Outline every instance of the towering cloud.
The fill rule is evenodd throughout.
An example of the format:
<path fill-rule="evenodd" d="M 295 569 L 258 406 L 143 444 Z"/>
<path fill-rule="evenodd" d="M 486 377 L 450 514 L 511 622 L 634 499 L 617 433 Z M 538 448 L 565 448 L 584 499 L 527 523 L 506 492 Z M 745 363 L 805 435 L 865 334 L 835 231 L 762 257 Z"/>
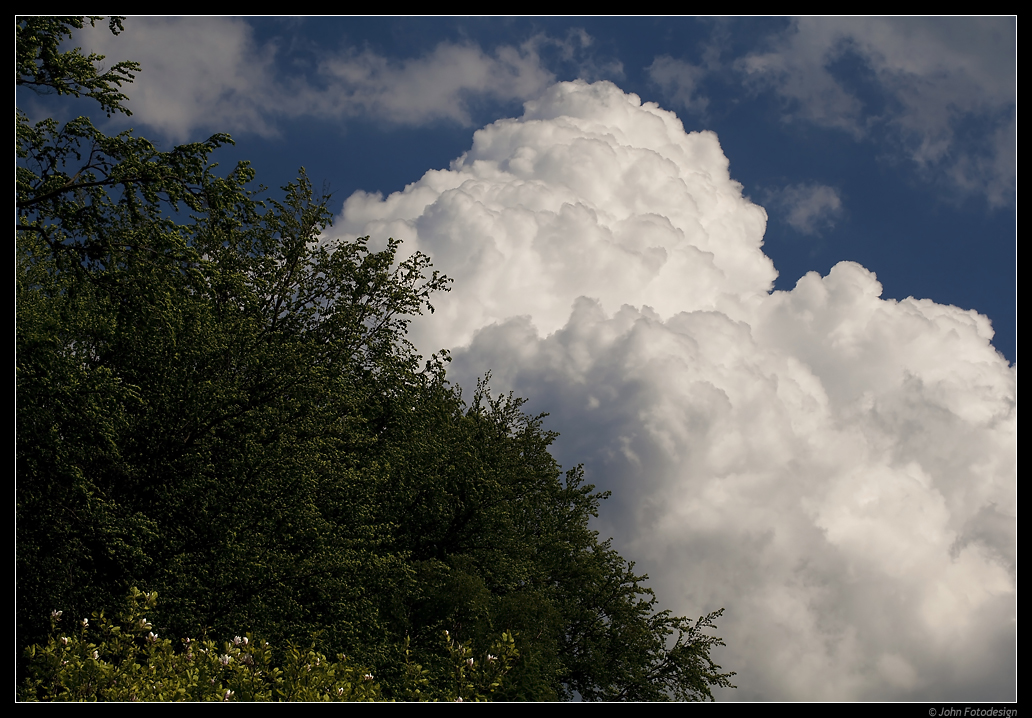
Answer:
<path fill-rule="evenodd" d="M 845 261 L 824 277 L 808 273 L 791 292 L 771 292 L 775 269 L 761 249 L 766 213 L 744 198 L 714 133 L 686 133 L 676 116 L 606 83 L 553 85 L 517 119 L 501 120 L 477 132 L 470 152 L 389 197 L 359 193 L 348 199 L 335 228 L 353 236 L 398 237 L 408 251 L 423 250 L 456 282 L 452 293 L 436 301 L 437 314 L 415 323 L 411 337 L 423 351 L 453 350 L 452 378 L 466 386 L 491 369 L 495 388 L 529 397 L 531 410 L 551 412 L 550 427 L 562 432 L 556 453 L 567 464 L 584 462 L 593 482 L 615 493 L 598 526 L 651 577 L 664 606 L 691 616 L 725 606 L 723 667 L 738 671 L 739 690 L 723 697 L 749 699 L 1001 699 L 1015 696 L 1015 370 L 991 347 L 991 324 L 978 313 L 922 300 L 885 301 L 874 273 Z"/>

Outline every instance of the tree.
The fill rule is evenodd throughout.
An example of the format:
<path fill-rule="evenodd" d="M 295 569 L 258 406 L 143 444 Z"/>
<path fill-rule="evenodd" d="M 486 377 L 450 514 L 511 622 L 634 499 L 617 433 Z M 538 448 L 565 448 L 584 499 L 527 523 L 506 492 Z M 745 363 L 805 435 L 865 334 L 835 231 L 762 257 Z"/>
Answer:
<path fill-rule="evenodd" d="M 82 613 L 92 604 L 114 605 L 131 584 L 157 584 L 170 599 L 164 615 L 170 626 L 224 630 L 243 620 L 273 637 L 329 625 L 340 640 L 367 641 L 378 632 L 369 595 L 390 595 L 378 582 L 402 569 L 391 555 L 373 553 L 384 531 L 370 522 L 370 488 L 379 478 L 376 467 L 362 467 L 360 446 L 374 440 L 365 427 L 367 406 L 395 382 L 418 381 L 417 359 L 403 338 L 404 316 L 419 311 L 446 280 L 436 274 L 423 278 L 429 262 L 419 254 L 394 267 L 395 242 L 383 253 L 369 253 L 364 240 L 344 246 L 317 244 L 330 215 L 313 197 L 305 175 L 268 209 L 247 187 L 254 174 L 244 163 L 222 178 L 207 159 L 227 136 L 162 152 L 128 132 L 109 139 L 83 117 L 59 127 L 52 119 L 32 125 L 19 113 L 18 222 L 18 498 L 19 630 L 38 639 L 44 619 L 29 612 L 54 601 Z M 37 52 L 44 87 L 89 88 L 118 110 L 102 80 L 77 53 Z M 47 49 L 79 21 L 21 20 L 18 42 Z M 182 204 L 193 214 L 185 225 L 173 219 Z M 35 54 L 19 47 L 19 59 Z"/>
<path fill-rule="evenodd" d="M 710 687 L 730 685 L 708 654 L 720 641 L 706 633 L 719 612 L 693 623 L 656 610 L 656 599 L 630 565 L 588 526 L 602 500 L 577 468 L 564 474 L 548 451 L 554 436 L 513 397 L 491 397 L 485 379 L 468 404 L 446 378 L 444 354 L 423 361 L 404 337 L 410 316 L 432 309 L 431 298 L 450 283 L 419 253 L 399 262 L 396 241 L 373 253 L 366 238 L 349 243 L 325 241 L 331 215 L 302 172 L 278 200 L 265 197 L 246 162 L 222 176 L 208 158 L 231 138 L 223 134 L 164 152 L 128 131 L 108 138 L 83 116 L 62 125 L 49 118 L 34 124 L 18 110 L 17 231 L 17 533 L 19 646 L 45 643 L 50 607 L 83 617 L 98 606 L 118 607 L 133 585 L 159 591 L 163 598 L 154 625 L 175 635 L 228 637 L 249 629 L 277 644 L 316 638 L 322 651 L 355 656 L 395 686 L 411 664 L 427 667 L 427 695 L 446 695 L 456 651 L 485 651 L 507 630 L 520 656 L 502 696 L 514 699 L 569 698 L 612 699 L 711 698 Z M 100 74 L 98 56 L 59 51 L 61 39 L 98 18 L 17 18 L 19 86 L 96 99 L 106 112 L 126 112 L 121 87 L 139 67 L 123 62 Z M 442 654 L 439 638 L 446 630 L 453 646 Z"/>
<path fill-rule="evenodd" d="M 73 29 L 83 29 L 87 20 L 93 27 L 101 17 L 91 16 L 86 18 L 78 17 L 16 17 L 16 85 L 29 87 L 39 92 L 54 92 L 59 95 L 85 96 L 97 100 L 110 117 L 112 111 L 132 115 L 121 103 L 129 98 L 120 91 L 123 83 L 131 83 L 140 68 L 138 63 L 127 61 L 120 62 L 101 75 L 95 66 L 105 58 L 94 53 L 84 57 L 79 49 L 62 53 L 59 48 L 63 38 L 71 38 Z M 116 35 L 123 31 L 122 17 L 114 17 L 109 20 L 109 29 Z"/>
<path fill-rule="evenodd" d="M 544 416 L 531 417 L 522 412 L 524 401 L 510 396 L 491 397 L 485 378 L 466 407 L 457 392 L 441 382 L 405 399 L 405 419 L 392 423 L 389 439 L 381 444 L 394 471 L 379 504 L 391 515 L 406 517 L 396 532 L 396 545 L 408 556 L 419 577 L 420 594 L 406 604 L 408 613 L 400 618 L 418 646 L 436 631 L 447 629 L 483 644 L 502 628 L 534 640 L 518 644 L 521 656 L 503 696 L 508 699 L 677 700 L 712 700 L 711 687 L 730 687 L 730 676 L 710 659 L 710 649 L 723 643 L 708 633 L 721 612 L 712 613 L 693 622 L 656 609 L 657 599 L 627 562 L 588 526 L 606 496 L 585 482 L 581 466 L 563 473 L 548 450 L 557 435 L 543 429 Z"/>

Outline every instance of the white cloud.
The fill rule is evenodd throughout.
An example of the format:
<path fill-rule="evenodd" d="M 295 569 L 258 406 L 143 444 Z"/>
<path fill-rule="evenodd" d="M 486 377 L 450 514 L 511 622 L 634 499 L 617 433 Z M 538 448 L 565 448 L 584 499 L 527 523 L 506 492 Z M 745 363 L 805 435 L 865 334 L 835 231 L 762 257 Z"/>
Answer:
<path fill-rule="evenodd" d="M 273 46 L 258 47 L 249 24 L 241 18 L 218 17 L 168 18 L 127 18 L 124 32 L 115 38 L 109 31 L 106 23 L 97 23 L 96 28 L 87 27 L 74 38 L 84 49 L 105 55 L 108 62 L 131 59 L 141 63 L 142 68 L 135 81 L 122 89 L 131 99 L 126 105 L 133 113 L 132 123 L 145 122 L 175 142 L 195 141 L 199 130 L 228 132 L 249 131 L 264 135 L 275 134 L 274 115 L 268 111 L 269 106 L 282 107 L 295 101 L 291 94 L 272 82 L 272 64 L 276 52 Z"/>
<path fill-rule="evenodd" d="M 840 263 L 825 277 L 808 273 L 791 292 L 770 292 L 775 271 L 761 249 L 766 213 L 745 199 L 712 132 L 686 134 L 676 116 L 606 83 L 553 85 L 517 119 L 499 121 L 477 132 L 471 150 L 445 170 L 433 171 L 389 198 L 359 193 L 348 199 L 336 227 L 350 235 L 394 236 L 427 253 L 457 282 L 434 316 L 414 325 L 412 337 L 424 351 L 453 348 L 452 377 L 466 385 L 491 368 L 496 388 L 530 397 L 530 410 L 552 412 L 549 426 L 563 433 L 555 450 L 563 463 L 585 462 L 591 480 L 614 492 L 598 526 L 651 577 L 664 606 L 691 616 L 726 606 L 720 631 L 729 646 L 717 656 L 726 669 L 737 670 L 739 691 L 721 697 L 748 699 L 1005 699 L 1015 695 L 1016 371 L 993 349 L 986 317 L 926 300 L 883 300 L 877 278 L 858 264 Z"/>
<path fill-rule="evenodd" d="M 265 135 L 276 134 L 276 121 L 285 117 L 310 116 L 341 119 L 360 116 L 409 125 L 445 120 L 469 125 L 471 104 L 488 99 L 501 101 L 520 100 L 539 95 L 555 78 L 543 65 L 537 50 L 546 45 L 558 47 L 563 56 L 574 55 L 591 40 L 583 30 L 562 41 L 537 34 L 518 47 L 503 44 L 488 53 L 475 44 L 442 42 L 424 56 L 397 60 L 369 51 L 346 49 L 323 60 L 311 80 L 301 75 L 285 79 L 276 73 L 277 46 L 257 44 L 252 27 L 242 18 L 130 18 L 124 33 L 114 38 L 103 24 L 85 30 L 75 41 L 114 60 L 131 57 L 143 67 L 135 82 L 126 88 L 134 121 L 146 123 L 176 142 L 193 140 L 200 131 L 247 131 Z"/>
<path fill-rule="evenodd" d="M 768 193 L 768 206 L 774 205 L 785 213 L 785 221 L 800 233 L 810 235 L 819 235 L 823 230 L 832 228 L 836 220 L 843 215 L 842 201 L 837 190 L 832 187 L 815 183 L 789 185 L 777 191 Z"/>
<path fill-rule="evenodd" d="M 538 95 L 555 77 L 542 67 L 534 42 L 527 42 L 522 47 L 501 46 L 488 55 L 476 43 L 458 44 L 442 42 L 427 56 L 399 61 L 390 60 L 369 51 L 330 59 L 321 64 L 321 73 L 330 80 L 333 91 L 320 93 L 317 103 L 329 114 L 350 115 L 364 114 L 403 124 L 419 124 L 440 119 L 447 119 L 466 125 L 470 122 L 469 99 L 486 97 L 505 101 Z"/>
<path fill-rule="evenodd" d="M 993 206 L 1013 202 L 1014 158 L 1007 137 L 995 137 L 1001 130 L 1009 136 L 1016 100 L 1015 70 L 1016 42 L 1014 18 L 800 18 L 784 33 L 773 38 L 771 51 L 751 53 L 736 64 L 758 87 L 772 87 L 789 102 L 789 116 L 848 132 L 858 139 L 868 135 L 871 127 L 886 125 L 921 169 L 950 178 L 959 189 L 981 192 Z M 884 94 L 885 108 L 873 109 L 832 70 L 833 63 L 847 57 L 857 57 L 872 71 L 877 91 Z M 996 158 L 988 163 L 958 150 L 957 133 L 962 125 L 973 123 L 982 125 L 986 140 L 976 149 Z"/>
<path fill-rule="evenodd" d="M 563 326 L 573 300 L 582 295 L 599 297 L 610 312 L 625 302 L 651 305 L 666 316 L 684 309 L 714 309 L 729 302 L 757 301 L 771 289 L 776 273 L 761 248 L 766 212 L 742 198 L 740 185 L 729 178 L 728 163 L 713 132 L 686 134 L 676 116 L 604 82 L 555 84 L 541 99 L 527 103 L 524 118 L 497 122 L 475 133 L 473 147 L 448 170 L 429 172 L 422 180 L 387 198 L 359 193 L 348 199 L 337 228 L 349 233 L 399 237 L 412 249 L 428 249 L 458 284 L 478 289 L 442 298 L 432 322 L 416 324 L 414 336 L 432 336 L 446 347 L 468 343 L 478 328 L 514 315 L 532 315 L 541 331 L 548 333 Z"/>

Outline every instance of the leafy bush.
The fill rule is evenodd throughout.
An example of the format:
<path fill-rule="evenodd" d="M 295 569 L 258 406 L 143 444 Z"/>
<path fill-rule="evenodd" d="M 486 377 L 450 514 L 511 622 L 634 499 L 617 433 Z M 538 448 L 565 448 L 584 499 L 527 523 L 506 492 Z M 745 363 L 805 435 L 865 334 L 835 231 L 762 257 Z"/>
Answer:
<path fill-rule="evenodd" d="M 223 643 L 221 648 L 213 641 L 184 638 L 178 648 L 171 639 L 157 635 L 145 615 L 156 607 L 157 592 L 145 593 L 133 587 L 129 597 L 130 608 L 116 624 L 100 612 L 75 624 L 66 636 L 60 629 L 64 613 L 56 610 L 51 613 L 52 634 L 46 646 L 32 645 L 26 651 L 30 674 L 18 696 L 25 701 L 384 701 L 383 687 L 369 669 L 340 654 L 332 661 L 313 647 L 304 649 L 290 643 L 277 653 L 268 642 L 246 634 Z M 401 682 L 392 692 L 409 700 L 488 701 L 503 684 L 518 655 L 512 635 L 505 632 L 483 659 L 475 659 L 472 650 L 457 643 L 445 632 L 443 639 L 448 673 L 438 676 L 410 661 L 407 644 Z"/>

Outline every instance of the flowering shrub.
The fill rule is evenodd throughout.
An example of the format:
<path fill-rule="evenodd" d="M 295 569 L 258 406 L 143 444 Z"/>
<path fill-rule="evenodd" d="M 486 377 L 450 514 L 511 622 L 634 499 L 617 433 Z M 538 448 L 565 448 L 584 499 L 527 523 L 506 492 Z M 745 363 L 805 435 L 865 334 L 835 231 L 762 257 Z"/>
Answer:
<path fill-rule="evenodd" d="M 155 633 L 145 614 L 156 606 L 157 592 L 145 593 L 134 587 L 130 593 L 130 608 L 118 626 L 101 612 L 74 624 L 66 635 L 61 629 L 62 611 L 51 612 L 51 636 L 46 646 L 32 645 L 25 651 L 30 673 L 18 696 L 24 701 L 384 701 L 382 689 L 369 667 L 356 665 L 341 654 L 334 662 L 312 648 L 306 650 L 290 643 L 275 661 L 271 645 L 248 634 L 217 645 L 214 641 L 183 638 L 177 651 L 172 640 Z M 407 643 L 403 684 L 394 694 L 413 700 L 489 700 L 519 656 L 511 633 L 505 633 L 481 662 L 475 661 L 470 648 L 453 641 L 445 630 L 444 642 L 454 674 L 444 681 L 445 691 L 432 687 L 443 684 L 439 676 L 410 661 Z"/>
<path fill-rule="evenodd" d="M 506 686 L 506 677 L 519 656 L 512 633 L 504 632 L 481 661 L 476 661 L 468 644 L 464 646 L 452 638 L 446 629 L 443 633 L 443 643 L 448 655 L 446 665 L 451 668 L 448 676 L 437 676 L 438 680 L 434 681 L 430 671 L 410 661 L 407 640 L 405 649 L 406 661 L 405 698 L 416 701 L 443 700 L 459 702 L 492 700 L 493 694 Z"/>

